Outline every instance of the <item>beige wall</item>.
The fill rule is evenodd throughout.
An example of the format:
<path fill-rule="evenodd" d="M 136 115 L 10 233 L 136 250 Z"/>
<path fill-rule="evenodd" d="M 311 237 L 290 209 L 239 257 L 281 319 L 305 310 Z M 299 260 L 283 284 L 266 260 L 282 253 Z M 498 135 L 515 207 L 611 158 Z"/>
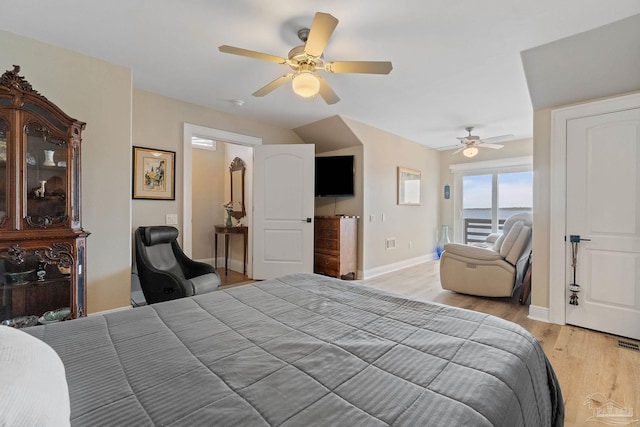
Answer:
<path fill-rule="evenodd" d="M 225 188 L 225 178 L 228 173 L 228 167 L 225 156 L 224 143 L 218 143 L 215 151 L 200 149 L 194 149 L 192 159 L 192 258 L 200 260 L 206 260 L 213 259 L 214 253 L 213 244 L 213 224 L 223 224 L 225 220 L 225 214 L 222 206 L 227 200 Z"/>
<path fill-rule="evenodd" d="M 549 307 L 549 264 L 550 228 L 550 161 L 551 145 L 550 141 L 551 127 L 551 108 L 534 112 L 534 174 L 533 205 L 532 258 L 531 293 L 531 306 Z"/>
<path fill-rule="evenodd" d="M 363 262 L 360 268 L 364 269 L 365 277 L 376 274 L 379 269 L 422 257 L 431 257 L 434 251 L 437 233 L 439 161 L 438 152 L 414 142 L 350 119 L 343 120 L 364 145 L 363 184 L 363 213 L 360 226 L 363 231 L 362 252 Z M 399 166 L 420 170 L 422 174 L 421 198 L 422 202 L 420 206 L 397 206 L 397 170 Z M 397 248 L 392 250 L 385 250 L 385 240 L 391 237 L 396 238 Z M 370 215 L 374 215 L 376 220 L 370 221 Z"/>
<path fill-rule="evenodd" d="M 131 128 L 131 73 L 130 69 L 9 33 L 0 31 L 1 70 L 10 70 L 15 63 L 21 66 L 21 74 L 32 84 L 33 88 L 55 103 L 70 116 L 87 123 L 82 142 L 82 213 L 83 227 L 91 233 L 87 240 L 87 308 L 89 313 L 128 305 L 130 300 L 130 256 Z"/>

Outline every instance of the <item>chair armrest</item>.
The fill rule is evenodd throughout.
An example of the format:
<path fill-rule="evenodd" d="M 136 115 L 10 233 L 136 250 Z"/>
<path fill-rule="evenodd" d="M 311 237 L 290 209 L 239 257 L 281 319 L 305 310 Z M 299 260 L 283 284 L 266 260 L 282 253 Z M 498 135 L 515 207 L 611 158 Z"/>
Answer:
<path fill-rule="evenodd" d="M 160 270 L 146 264 L 143 268 L 138 267 L 138 274 L 140 278 L 141 287 L 146 300 L 149 304 L 164 301 L 190 296 L 193 294 L 193 288 L 190 282 L 166 271 Z M 155 286 L 145 286 L 149 283 L 153 283 Z"/>
<path fill-rule="evenodd" d="M 443 255 L 447 253 L 470 259 L 471 260 L 481 260 L 485 261 L 502 260 L 503 258 L 499 253 L 490 248 L 487 248 L 462 244 L 450 243 L 444 245 L 444 251 Z"/>
<path fill-rule="evenodd" d="M 195 277 L 189 280 L 192 285 L 194 291 L 194 295 L 198 295 L 216 290 L 219 286 L 221 282 L 220 278 L 217 272 L 214 272 Z"/>
<path fill-rule="evenodd" d="M 216 273 L 215 268 L 211 265 L 207 263 L 192 260 L 188 258 L 184 258 L 179 260 L 182 265 L 185 276 L 189 279 L 199 276 L 212 273 Z"/>

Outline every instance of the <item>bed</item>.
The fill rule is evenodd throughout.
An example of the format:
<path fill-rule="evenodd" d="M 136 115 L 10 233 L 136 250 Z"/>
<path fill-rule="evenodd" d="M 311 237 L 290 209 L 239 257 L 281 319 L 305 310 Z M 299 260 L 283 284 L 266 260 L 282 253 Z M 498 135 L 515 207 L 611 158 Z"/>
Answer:
<path fill-rule="evenodd" d="M 557 379 L 537 340 L 520 326 L 489 315 L 393 295 L 354 283 L 312 274 L 296 274 L 187 298 L 69 321 L 28 328 L 24 330 L 53 348 L 64 365 L 67 384 L 59 384 L 62 395 L 68 386 L 71 425 L 78 426 L 324 426 L 562 426 L 563 404 Z"/>

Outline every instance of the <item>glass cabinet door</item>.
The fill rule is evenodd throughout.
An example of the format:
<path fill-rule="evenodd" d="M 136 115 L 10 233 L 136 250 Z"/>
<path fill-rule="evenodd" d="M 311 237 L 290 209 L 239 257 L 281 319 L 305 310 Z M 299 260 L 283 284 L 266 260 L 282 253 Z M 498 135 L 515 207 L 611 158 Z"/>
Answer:
<path fill-rule="evenodd" d="M 8 208 L 7 204 L 8 198 L 8 181 L 7 158 L 7 142 L 9 139 L 9 124 L 4 118 L 0 118 L 0 228 L 7 222 L 7 216 Z"/>
<path fill-rule="evenodd" d="M 25 157 L 26 193 L 26 219 L 29 226 L 39 228 L 44 228 L 66 223 L 68 216 L 66 199 L 68 190 L 67 175 L 67 164 L 68 144 L 64 139 L 54 137 L 49 130 L 37 123 L 29 123 L 26 127 L 26 153 Z"/>

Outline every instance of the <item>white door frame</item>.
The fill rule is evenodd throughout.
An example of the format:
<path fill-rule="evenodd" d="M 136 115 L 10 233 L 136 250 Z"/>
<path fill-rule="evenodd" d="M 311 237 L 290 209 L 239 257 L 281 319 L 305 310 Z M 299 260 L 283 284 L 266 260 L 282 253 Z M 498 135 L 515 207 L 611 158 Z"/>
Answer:
<path fill-rule="evenodd" d="M 554 110 L 551 112 L 550 167 L 550 189 L 549 266 L 549 322 L 566 325 L 566 301 L 568 294 L 566 287 L 566 244 L 564 240 L 566 233 L 566 169 L 567 120 L 631 109 L 640 107 L 640 93 L 638 93 Z"/>
<path fill-rule="evenodd" d="M 191 257 L 192 253 L 192 148 L 191 141 L 193 136 L 197 136 L 217 141 L 248 146 L 262 145 L 262 138 L 239 134 L 217 129 L 184 123 L 183 134 L 183 207 L 182 240 L 182 247 L 183 251 L 187 256 Z M 249 227 L 250 232 L 253 227 Z"/>

